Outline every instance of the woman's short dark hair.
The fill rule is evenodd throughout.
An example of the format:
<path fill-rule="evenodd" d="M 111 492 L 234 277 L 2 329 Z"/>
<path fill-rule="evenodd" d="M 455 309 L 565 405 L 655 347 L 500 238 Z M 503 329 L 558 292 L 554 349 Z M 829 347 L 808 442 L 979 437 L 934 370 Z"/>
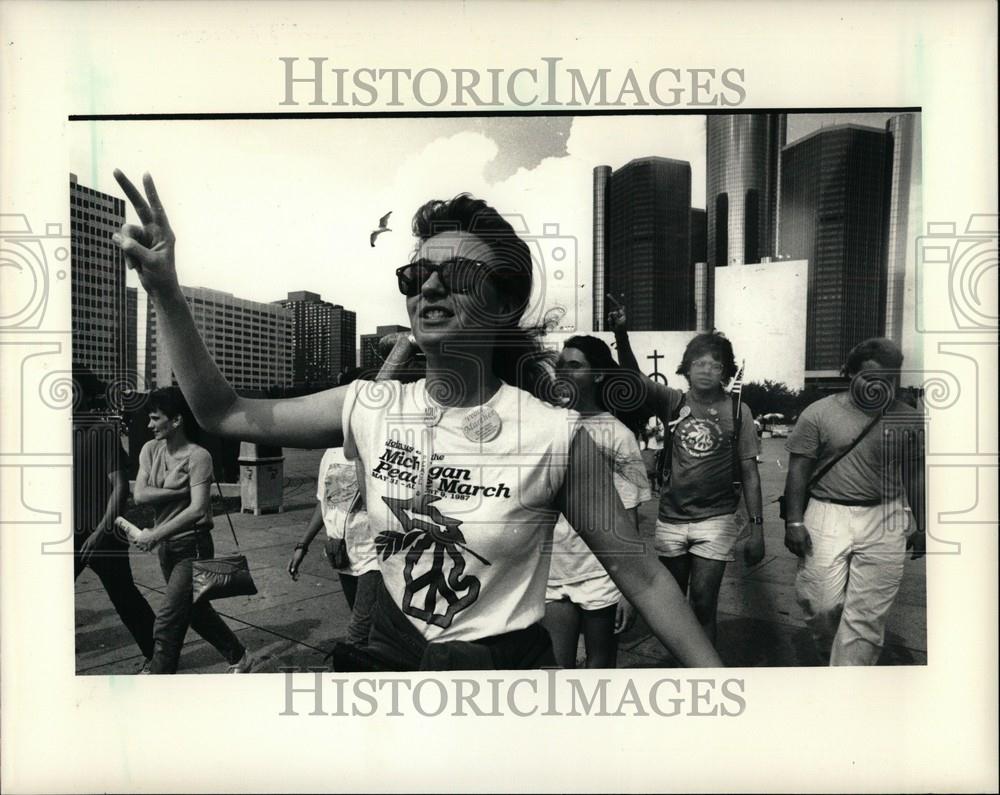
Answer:
<path fill-rule="evenodd" d="M 736 375 L 737 369 L 732 343 L 723 333 L 713 329 L 713 331 L 697 335 L 689 341 L 685 349 L 681 363 L 676 370 L 677 374 L 689 378 L 691 365 L 694 360 L 707 353 L 723 365 L 723 383 L 728 382 Z"/>
<path fill-rule="evenodd" d="M 609 412 L 623 423 L 634 433 L 638 433 L 648 422 L 650 414 L 642 409 L 646 399 L 646 383 L 644 378 L 638 374 L 621 367 L 614 358 L 610 348 L 602 339 L 589 335 L 575 335 L 565 341 L 564 347 L 580 351 L 586 358 L 589 365 L 595 373 L 604 375 L 597 392 L 598 403 L 603 410 Z"/>
<path fill-rule="evenodd" d="M 413 218 L 412 233 L 422 242 L 444 232 L 465 232 L 480 238 L 490 249 L 494 259 L 494 279 L 499 289 L 510 302 L 511 308 L 508 325 L 516 327 L 528 305 L 532 286 L 532 267 L 530 250 L 511 225 L 495 208 L 467 193 L 462 193 L 449 200 L 430 200 L 419 208 Z"/>
<path fill-rule="evenodd" d="M 528 306 L 532 288 L 532 264 L 530 250 L 511 225 L 495 208 L 467 193 L 462 193 L 449 200 L 431 200 L 419 208 L 413 217 L 412 231 L 421 243 L 445 232 L 465 232 L 474 235 L 490 248 L 493 257 L 492 270 L 494 281 L 499 291 L 508 300 L 508 312 L 497 320 L 492 367 L 494 374 L 504 381 L 540 397 L 551 388 L 551 379 L 544 365 L 544 353 L 538 339 L 543 332 L 543 328 L 522 328 L 519 324 Z"/>
<path fill-rule="evenodd" d="M 148 412 L 158 411 L 170 419 L 180 416 L 183 420 L 183 426 L 185 434 L 189 440 L 196 441 L 200 435 L 200 428 L 180 388 L 173 386 L 153 390 L 148 394 L 147 407 Z"/>
<path fill-rule="evenodd" d="M 863 362 L 871 360 L 877 362 L 884 368 L 888 370 L 897 370 L 901 368 L 903 361 L 903 355 L 898 345 L 890 339 L 882 337 L 876 337 L 864 340 L 852 348 L 842 369 L 842 375 L 850 377 L 856 374 L 860 371 Z"/>

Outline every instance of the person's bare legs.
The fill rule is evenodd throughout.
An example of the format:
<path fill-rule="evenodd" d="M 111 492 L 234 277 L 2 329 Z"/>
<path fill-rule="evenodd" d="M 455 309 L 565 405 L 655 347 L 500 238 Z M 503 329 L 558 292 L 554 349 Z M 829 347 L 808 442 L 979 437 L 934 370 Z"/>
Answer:
<path fill-rule="evenodd" d="M 617 668 L 617 637 L 614 632 L 617 605 L 611 605 L 597 610 L 580 610 L 582 627 L 586 652 L 586 668 Z"/>
<path fill-rule="evenodd" d="M 580 609 L 567 599 L 547 603 L 542 624 L 551 637 L 554 655 L 558 665 L 563 668 L 571 669 L 576 667 L 576 654 L 581 622 Z"/>
<path fill-rule="evenodd" d="M 692 556 L 689 552 L 685 554 L 672 557 L 662 556 L 658 556 L 661 562 L 673 576 L 679 587 L 682 593 L 687 594 L 691 568 L 691 562 Z"/>
<path fill-rule="evenodd" d="M 690 555 L 691 561 L 690 568 L 689 601 L 697 619 L 714 645 L 716 638 L 716 618 L 718 597 L 724 572 L 726 567 L 726 561 L 703 558 L 696 555 Z"/>

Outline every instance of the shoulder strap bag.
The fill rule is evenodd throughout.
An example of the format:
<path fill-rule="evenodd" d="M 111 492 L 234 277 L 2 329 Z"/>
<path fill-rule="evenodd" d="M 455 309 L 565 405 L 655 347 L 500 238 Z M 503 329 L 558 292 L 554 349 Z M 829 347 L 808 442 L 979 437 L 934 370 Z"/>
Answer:
<path fill-rule="evenodd" d="M 806 489 L 808 502 L 809 494 L 822 478 L 838 463 L 852 451 L 870 432 L 882 417 L 884 412 L 879 412 L 867 425 L 848 447 L 830 461 L 818 472 L 811 477 Z M 783 494 L 778 497 L 779 511 L 779 518 L 786 519 L 786 507 L 785 498 Z"/>
<path fill-rule="evenodd" d="M 221 557 L 192 561 L 192 602 L 196 604 L 200 600 L 208 600 L 238 596 L 255 595 L 258 590 L 252 578 L 246 557 L 239 552 L 239 543 L 229 513 L 225 508 L 224 499 L 218 481 L 214 479 L 237 549 L 237 554 Z"/>

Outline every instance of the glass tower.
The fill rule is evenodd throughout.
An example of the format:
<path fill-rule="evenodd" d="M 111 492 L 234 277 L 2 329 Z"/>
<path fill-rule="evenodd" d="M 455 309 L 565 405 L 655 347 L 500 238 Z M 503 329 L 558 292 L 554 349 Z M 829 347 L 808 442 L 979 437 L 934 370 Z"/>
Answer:
<path fill-rule="evenodd" d="M 786 114 L 742 114 L 738 115 L 708 115 L 706 142 L 708 234 L 707 257 L 711 266 L 739 265 L 760 262 L 762 258 L 774 256 L 777 238 L 780 179 L 780 153 L 786 139 Z"/>
<path fill-rule="evenodd" d="M 837 372 L 851 348 L 864 339 L 885 334 L 886 306 L 886 262 L 885 247 L 892 167 L 892 143 L 890 135 L 883 130 L 852 125 L 839 125 L 820 129 L 784 148 L 782 158 L 780 252 L 784 255 L 809 261 L 807 310 L 806 371 Z"/>

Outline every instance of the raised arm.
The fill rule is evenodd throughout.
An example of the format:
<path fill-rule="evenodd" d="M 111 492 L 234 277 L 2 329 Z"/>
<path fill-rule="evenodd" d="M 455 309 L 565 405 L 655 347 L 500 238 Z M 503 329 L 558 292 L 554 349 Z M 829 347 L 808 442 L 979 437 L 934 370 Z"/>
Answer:
<path fill-rule="evenodd" d="M 571 445 L 569 466 L 557 506 L 601 562 L 623 594 L 644 617 L 654 634 L 683 665 L 690 667 L 721 667 L 722 663 L 672 577 L 647 551 L 634 522 L 624 507 L 614 487 L 612 473 L 604 455 L 586 432 L 577 432 Z"/>
<path fill-rule="evenodd" d="M 129 267 L 136 271 L 155 308 L 165 347 L 179 384 L 199 423 L 207 430 L 215 434 L 266 444 L 297 447 L 333 447 L 342 444 L 341 412 L 345 389 L 341 387 L 294 399 L 262 400 L 239 397 L 222 375 L 202 341 L 178 282 L 174 262 L 175 238 L 151 176 L 143 175 L 145 197 L 120 170 L 115 170 L 115 177 L 133 205 L 141 226 L 126 224 L 112 238 L 123 252 Z"/>
<path fill-rule="evenodd" d="M 631 347 L 627 329 L 627 319 L 624 307 L 619 306 L 609 313 L 608 319 L 614 333 L 619 363 L 622 367 L 641 376 L 647 389 L 644 407 L 647 411 L 661 415 L 670 404 L 669 388 L 665 384 L 661 384 L 649 377 L 642 371 Z"/>

